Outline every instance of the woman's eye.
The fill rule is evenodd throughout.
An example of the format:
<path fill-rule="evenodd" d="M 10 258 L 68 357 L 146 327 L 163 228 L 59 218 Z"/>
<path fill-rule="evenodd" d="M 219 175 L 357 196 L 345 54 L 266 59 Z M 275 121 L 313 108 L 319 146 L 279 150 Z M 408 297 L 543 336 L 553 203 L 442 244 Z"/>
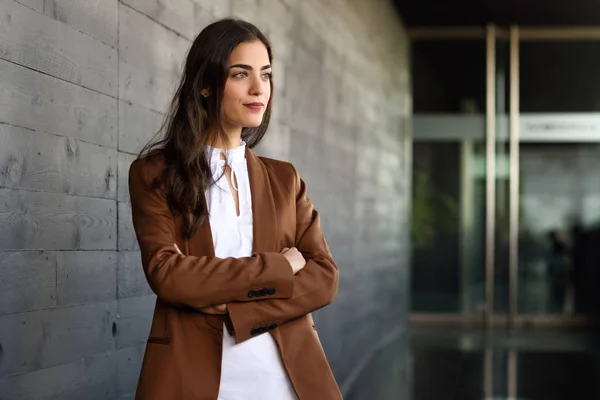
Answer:
<path fill-rule="evenodd" d="M 266 73 L 264 74 L 263 75 L 263 79 L 267 80 L 271 80 L 272 78 L 272 73 Z"/>
<path fill-rule="evenodd" d="M 246 72 L 238 72 L 233 75 L 233 77 L 238 78 L 242 78 L 248 75 L 247 74 Z"/>

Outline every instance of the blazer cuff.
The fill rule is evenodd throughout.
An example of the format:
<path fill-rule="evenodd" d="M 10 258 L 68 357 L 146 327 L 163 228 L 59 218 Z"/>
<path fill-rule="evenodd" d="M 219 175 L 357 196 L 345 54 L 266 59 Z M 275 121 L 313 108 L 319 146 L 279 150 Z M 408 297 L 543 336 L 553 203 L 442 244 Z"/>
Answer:
<path fill-rule="evenodd" d="M 263 280 L 255 282 L 253 286 L 249 288 L 247 295 L 244 301 L 252 301 L 268 299 L 288 299 L 293 296 L 294 282 L 294 275 L 293 270 L 290 264 L 282 254 L 273 252 L 271 253 L 259 253 L 260 256 L 269 273 L 264 276 Z"/>
<path fill-rule="evenodd" d="M 233 327 L 236 344 L 239 344 L 258 335 L 263 334 L 277 327 L 277 324 L 273 321 L 269 321 L 260 315 L 261 307 L 259 307 L 259 302 L 254 302 L 250 303 L 246 302 L 243 303 L 235 302 L 227 305 L 229 317 Z M 262 321 L 257 324 L 256 321 Z"/>

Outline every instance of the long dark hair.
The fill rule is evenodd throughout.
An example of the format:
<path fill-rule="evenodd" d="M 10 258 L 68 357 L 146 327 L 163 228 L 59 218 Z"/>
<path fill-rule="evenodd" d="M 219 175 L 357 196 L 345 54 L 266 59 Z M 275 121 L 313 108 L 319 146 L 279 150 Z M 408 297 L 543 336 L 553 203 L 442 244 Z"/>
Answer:
<path fill-rule="evenodd" d="M 183 216 L 183 237 L 190 238 L 208 215 L 204 191 L 214 184 L 206 147 L 217 140 L 227 144 L 228 140 L 222 108 L 223 93 L 228 75 L 229 58 L 234 48 L 240 44 L 257 40 L 261 41 L 267 48 L 269 61 L 272 61 L 272 52 L 270 43 L 257 27 L 243 20 L 227 18 L 212 23 L 199 33 L 188 52 L 181 80 L 158 134 L 160 138 L 146 145 L 138 157 L 158 157 L 163 159 L 166 165 L 164 172 L 154 182 L 155 187 L 164 189 L 169 207 L 172 213 Z M 250 149 L 259 143 L 266 132 L 270 120 L 272 95 L 266 108 L 261 125 L 253 128 L 242 128 L 242 138 Z M 201 92 L 204 88 L 210 94 L 205 98 Z M 273 91 L 273 84 L 271 80 L 271 94 Z"/>

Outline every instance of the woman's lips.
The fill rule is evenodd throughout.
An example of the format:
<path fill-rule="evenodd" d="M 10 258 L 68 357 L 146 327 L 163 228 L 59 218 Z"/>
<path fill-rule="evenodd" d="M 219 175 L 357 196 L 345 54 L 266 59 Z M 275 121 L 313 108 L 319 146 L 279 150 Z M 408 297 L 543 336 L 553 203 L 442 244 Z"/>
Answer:
<path fill-rule="evenodd" d="M 243 105 L 254 111 L 259 111 L 263 109 L 264 105 L 263 103 L 258 102 L 254 103 L 248 103 Z"/>

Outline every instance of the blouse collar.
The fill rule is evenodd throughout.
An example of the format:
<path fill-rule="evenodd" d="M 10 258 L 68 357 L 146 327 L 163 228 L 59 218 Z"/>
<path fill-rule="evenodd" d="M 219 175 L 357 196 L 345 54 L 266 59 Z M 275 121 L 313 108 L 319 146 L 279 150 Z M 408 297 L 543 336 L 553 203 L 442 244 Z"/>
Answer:
<path fill-rule="evenodd" d="M 207 150 L 209 151 L 210 155 L 210 163 L 220 163 L 226 161 L 221 159 L 221 153 L 225 153 L 225 157 L 229 165 L 242 161 L 245 161 L 246 142 L 242 140 L 240 146 L 232 149 L 224 150 L 212 147 L 213 146 L 207 146 Z"/>

